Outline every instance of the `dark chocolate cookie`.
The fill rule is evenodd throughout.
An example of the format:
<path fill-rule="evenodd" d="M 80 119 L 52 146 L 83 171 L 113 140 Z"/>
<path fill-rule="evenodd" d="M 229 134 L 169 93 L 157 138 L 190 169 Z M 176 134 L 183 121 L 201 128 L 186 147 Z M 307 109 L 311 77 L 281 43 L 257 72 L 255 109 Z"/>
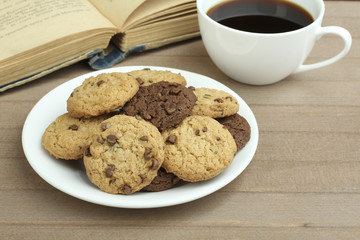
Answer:
<path fill-rule="evenodd" d="M 172 188 L 177 184 L 180 182 L 180 178 L 171 173 L 167 173 L 164 168 L 160 168 L 158 172 L 158 174 L 151 183 L 151 184 L 143 188 L 142 190 L 154 192 L 166 190 Z"/>
<path fill-rule="evenodd" d="M 239 115 L 240 114 L 235 114 L 230 116 L 216 119 L 219 122 L 228 128 L 229 131 L 235 140 L 237 148 L 238 151 L 246 145 L 250 138 L 251 130 L 250 126 L 246 119 Z"/>
<path fill-rule="evenodd" d="M 148 86 L 141 86 L 137 93 L 123 108 L 124 114 L 131 116 L 139 116 L 155 125 L 160 131 L 176 126 L 181 123 L 181 121 L 187 117 L 194 106 L 197 98 L 191 89 L 189 89 L 180 84 L 172 82 L 161 81 Z"/>

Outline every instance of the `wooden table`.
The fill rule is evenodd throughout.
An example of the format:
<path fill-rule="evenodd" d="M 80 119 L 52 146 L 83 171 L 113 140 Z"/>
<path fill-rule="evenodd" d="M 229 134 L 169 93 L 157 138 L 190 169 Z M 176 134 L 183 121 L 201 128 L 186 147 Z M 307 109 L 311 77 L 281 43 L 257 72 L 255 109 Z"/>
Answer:
<path fill-rule="evenodd" d="M 155 65 L 182 69 L 206 75 L 223 83 L 238 93 L 251 107 L 257 119 L 259 127 L 259 145 L 253 160 L 245 171 L 229 185 L 206 197 L 189 203 L 165 208 L 136 210 L 106 207 L 86 202 L 70 196 L 52 187 L 35 173 L 25 158 L 21 143 L 21 133 L 26 116 L 37 101 L 51 89 L 77 76 L 91 71 L 84 61 L 51 74 L 33 82 L 0 94 L 0 239 L 147 239 L 314 239 L 360 239 L 360 66 L 360 2 L 332 2 L 326 2 L 327 9 L 323 25 L 339 25 L 348 29 L 353 35 L 353 45 L 350 53 L 340 62 L 325 68 L 292 76 L 276 84 L 267 86 L 249 86 L 231 80 L 216 68 L 209 58 L 200 38 L 149 52 L 132 56 L 116 66 L 145 65 Z M 341 40 L 328 35 L 320 41 L 313 51 L 308 61 L 313 62 L 333 55 L 341 49 Z"/>

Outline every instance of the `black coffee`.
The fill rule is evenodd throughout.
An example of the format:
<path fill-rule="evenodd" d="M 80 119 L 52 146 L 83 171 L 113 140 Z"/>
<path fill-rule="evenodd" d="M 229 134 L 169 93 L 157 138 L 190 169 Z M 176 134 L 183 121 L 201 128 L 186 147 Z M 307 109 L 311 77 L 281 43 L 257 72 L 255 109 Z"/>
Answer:
<path fill-rule="evenodd" d="M 281 0 L 234 0 L 230 1 L 225 1 L 211 8 L 207 13 L 209 17 L 223 25 L 234 29 L 257 33 L 279 33 L 291 31 L 299 29 L 311 24 L 314 20 L 308 12 L 294 3 Z"/>

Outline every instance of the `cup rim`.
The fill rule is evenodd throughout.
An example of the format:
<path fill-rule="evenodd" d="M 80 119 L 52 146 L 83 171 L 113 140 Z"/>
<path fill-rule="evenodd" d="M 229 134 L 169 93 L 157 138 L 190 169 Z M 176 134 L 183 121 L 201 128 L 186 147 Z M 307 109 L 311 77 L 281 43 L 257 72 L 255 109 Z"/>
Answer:
<path fill-rule="evenodd" d="M 281 36 L 294 34 L 300 32 L 305 31 L 313 26 L 321 21 L 322 21 L 325 11 L 325 6 L 324 1 L 320 0 L 319 2 L 320 6 L 321 7 L 320 12 L 313 22 L 306 26 L 299 29 L 285 32 L 275 33 L 262 33 L 250 32 L 242 30 L 234 29 L 221 24 L 217 22 L 211 18 L 205 13 L 209 10 L 208 9 L 205 11 L 203 8 L 200 8 L 199 3 L 201 1 L 207 1 L 205 0 L 196 0 L 196 5 L 198 14 L 200 14 L 208 21 L 213 22 L 216 26 L 225 30 L 231 31 L 235 33 L 237 32 L 241 32 L 242 34 L 246 34 L 250 36 L 260 36 L 264 37 Z M 230 0 L 221 0 L 224 2 Z"/>

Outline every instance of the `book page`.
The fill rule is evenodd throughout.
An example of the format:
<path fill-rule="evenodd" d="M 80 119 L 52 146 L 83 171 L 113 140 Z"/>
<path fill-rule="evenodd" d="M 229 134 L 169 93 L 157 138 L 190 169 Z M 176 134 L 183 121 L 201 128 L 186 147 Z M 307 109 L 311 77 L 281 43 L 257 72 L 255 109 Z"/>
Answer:
<path fill-rule="evenodd" d="M 0 45 L 2 49 L 0 53 L 0 62 L 5 59 L 45 44 L 58 39 L 78 33 L 94 29 L 107 29 L 115 33 L 115 27 L 112 23 L 99 13 L 97 9 L 86 0 L 64 0 L 60 1 L 56 0 L 0 0 Z"/>
<path fill-rule="evenodd" d="M 172 8 L 172 7 L 180 5 L 187 3 L 196 2 L 193 0 L 146 0 L 133 14 L 129 16 L 122 29 L 128 29 L 133 23 L 137 22 L 143 18 L 148 18 L 157 13 L 166 9 Z"/>
<path fill-rule="evenodd" d="M 120 29 L 129 16 L 136 8 L 142 4 L 146 0 L 88 0 L 105 16 L 116 26 Z"/>

